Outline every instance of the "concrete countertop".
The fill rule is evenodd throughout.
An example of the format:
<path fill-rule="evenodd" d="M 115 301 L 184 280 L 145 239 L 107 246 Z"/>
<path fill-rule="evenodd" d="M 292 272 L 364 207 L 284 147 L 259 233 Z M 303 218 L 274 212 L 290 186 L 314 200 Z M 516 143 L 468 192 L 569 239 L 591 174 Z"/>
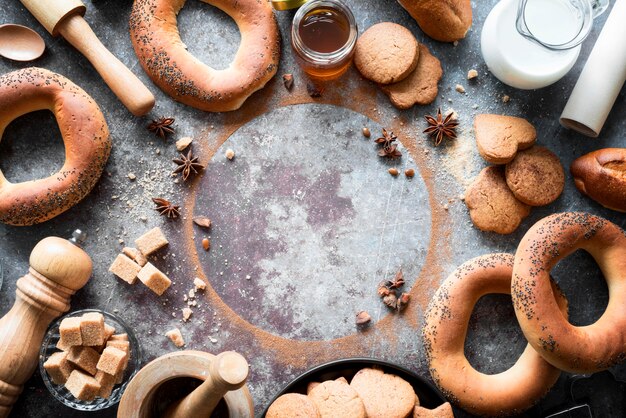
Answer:
<path fill-rule="evenodd" d="M 251 364 L 250 386 L 258 416 L 281 387 L 314 365 L 344 357 L 368 356 L 393 361 L 429 378 L 419 331 L 425 306 L 436 288 L 456 267 L 470 258 L 490 252 L 514 252 L 518 242 L 535 222 L 552 213 L 571 210 L 590 211 L 626 228 L 624 215 L 606 209 L 577 193 L 567 168 L 575 158 L 598 148 L 626 146 L 625 95 L 622 91 L 599 139 L 590 139 L 559 127 L 558 118 L 606 17 L 601 17 L 583 48 L 577 64 L 567 76 L 549 88 L 522 92 L 499 83 L 488 71 L 480 55 L 480 29 L 495 0 L 473 2 L 474 23 L 467 37 L 456 46 L 430 40 L 396 2 L 349 1 L 361 31 L 382 20 L 405 24 L 441 60 L 444 71 L 437 100 L 431 105 L 398 112 L 382 92 L 351 69 L 342 80 L 328 84 L 321 98 L 313 100 L 306 93 L 306 79 L 293 60 L 288 35 L 293 12 L 277 13 L 283 39 L 281 64 L 277 76 L 235 113 L 211 114 L 179 104 L 158 89 L 139 66 L 127 33 L 131 1 L 88 1 L 86 19 L 105 45 L 143 80 L 158 100 L 154 109 L 147 117 L 133 117 L 107 88 L 87 60 L 62 39 L 51 37 L 17 0 L 0 4 L 0 23 L 19 23 L 35 29 L 47 42 L 44 56 L 30 65 L 0 59 L 0 74 L 35 64 L 63 74 L 85 89 L 100 105 L 111 130 L 113 151 L 101 180 L 81 203 L 49 222 L 31 227 L 0 226 L 0 255 L 5 277 L 0 290 L 0 315 L 8 311 L 14 300 L 16 280 L 27 271 L 29 252 L 40 239 L 50 235 L 69 237 L 75 228 L 83 228 L 90 236 L 84 248 L 94 259 L 94 273 L 89 283 L 72 298 L 72 309 L 97 308 L 120 315 L 132 327 L 144 350 L 144 363 L 176 349 L 163 334 L 172 327 L 180 327 L 189 348 L 217 353 L 231 348 L 244 354 Z M 525 117 L 538 128 L 538 141 L 558 154 L 567 172 L 565 192 L 554 204 L 534 209 L 516 232 L 507 236 L 481 232 L 472 226 L 460 195 L 485 164 L 476 151 L 472 127 L 475 114 L 498 113 Z M 0 170 L 13 182 L 42 178 L 62 166 L 63 144 L 52 113 L 41 110 L 19 118 L 8 126 L 0 144 Z M 484 373 L 496 373 L 512 366 L 526 344 L 507 296 L 495 295 L 481 299 L 470 321 L 466 353 L 472 364 Z M 212 6 L 189 1 L 178 17 L 181 35 L 190 52 L 216 68 L 226 68 L 238 48 L 239 35 L 233 20 Z M 575 380 L 579 402 L 591 404 L 595 416 L 624 417 L 626 366 L 622 365 L 583 381 L 564 373 L 549 394 L 525 416 L 543 416 L 575 404 L 570 393 Z M 106 271 L 120 249 L 154 226 L 160 226 L 172 243 L 154 261 L 175 283 L 160 299 L 140 284 L 130 287 Z M 570 301 L 572 323 L 590 324 L 600 317 L 608 302 L 607 287 L 592 257 L 578 251 L 552 271 Z M 11 417 L 115 417 L 116 408 L 94 413 L 81 413 L 64 407 L 49 394 L 37 371 L 26 385 Z M 412 181 L 387 175 L 387 163 L 376 157 L 373 140 L 383 127 L 393 128 L 402 142 L 404 155 L 398 166 L 415 168 L 418 174 Z M 375 295 L 376 284 L 402 268 L 413 300 L 403 315 L 390 314 Z M 459 138 L 436 148 L 423 134 L 423 115 L 435 113 L 438 106 L 459 113 Z M 194 137 L 194 151 L 207 166 L 203 175 L 185 184 L 172 177 L 175 140 L 185 136 Z M 191 321 L 182 323 L 181 308 L 188 306 L 184 298 L 196 275 L 210 282 L 210 290 L 198 296 Z M 169 221 L 155 213 L 151 197 L 164 197 L 182 205 L 183 219 Z M 174 116 L 176 133 L 164 141 L 145 130 L 151 118 Z M 353 314 L 362 308 L 370 312 L 375 322 L 366 332 L 356 330 Z M 209 233 L 192 226 L 192 216 L 207 215 L 214 221 Z M 279 75 L 294 73 L 294 92 L 286 92 Z M 205 253 L 199 241 L 210 236 L 213 248 Z M 480 76 L 468 83 L 466 72 L 474 67 Z M 373 138 L 365 140 L 360 133 L 363 126 L 371 128 Z M 223 158 L 227 147 L 237 152 L 233 162 Z M 466 94 L 455 92 L 455 84 L 463 84 Z"/>

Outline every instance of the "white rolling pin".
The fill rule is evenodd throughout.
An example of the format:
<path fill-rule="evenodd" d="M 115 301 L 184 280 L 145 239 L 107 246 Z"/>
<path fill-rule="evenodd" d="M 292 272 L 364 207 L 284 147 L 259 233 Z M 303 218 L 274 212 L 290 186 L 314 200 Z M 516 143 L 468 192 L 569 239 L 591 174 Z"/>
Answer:
<path fill-rule="evenodd" d="M 561 125 L 591 137 L 598 137 L 607 118 L 626 80 L 626 0 L 615 0 L 612 10 L 597 40 L 560 118 Z"/>

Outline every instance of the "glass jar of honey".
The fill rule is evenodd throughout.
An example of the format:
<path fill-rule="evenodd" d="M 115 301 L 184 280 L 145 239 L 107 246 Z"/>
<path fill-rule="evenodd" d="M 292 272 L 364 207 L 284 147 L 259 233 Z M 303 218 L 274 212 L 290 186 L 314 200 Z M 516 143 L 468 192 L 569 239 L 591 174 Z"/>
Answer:
<path fill-rule="evenodd" d="M 307 74 L 313 78 L 323 80 L 329 80 L 337 78 L 346 72 L 352 61 L 358 33 L 355 19 L 349 8 L 341 0 L 310 0 L 299 9 L 294 17 L 291 32 L 292 47 L 299 64 Z"/>

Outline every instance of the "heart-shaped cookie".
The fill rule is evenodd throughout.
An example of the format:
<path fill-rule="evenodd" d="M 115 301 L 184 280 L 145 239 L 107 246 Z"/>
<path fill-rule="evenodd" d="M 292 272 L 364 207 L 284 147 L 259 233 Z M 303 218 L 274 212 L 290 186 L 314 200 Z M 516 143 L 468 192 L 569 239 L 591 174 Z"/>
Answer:
<path fill-rule="evenodd" d="M 513 160 L 518 150 L 530 148 L 536 142 L 536 130 L 527 120 L 517 117 L 489 114 L 480 114 L 476 116 L 474 124 L 476 140 L 479 152 L 487 162 L 495 164 L 506 164 Z"/>

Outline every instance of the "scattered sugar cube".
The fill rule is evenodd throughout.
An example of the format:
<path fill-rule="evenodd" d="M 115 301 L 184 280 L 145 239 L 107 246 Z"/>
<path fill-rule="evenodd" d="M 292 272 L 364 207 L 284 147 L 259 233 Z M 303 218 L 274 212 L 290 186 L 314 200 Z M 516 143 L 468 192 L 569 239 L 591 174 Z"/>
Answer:
<path fill-rule="evenodd" d="M 105 338 L 104 316 L 100 313 L 93 312 L 82 315 L 81 330 L 82 346 L 100 346 L 104 344 Z"/>
<path fill-rule="evenodd" d="M 140 266 L 128 257 L 120 253 L 116 258 L 111 266 L 110 265 L 109 271 L 118 277 L 131 285 L 135 283 L 138 274 L 142 267 Z"/>
<path fill-rule="evenodd" d="M 466 91 L 464 87 L 462 85 L 458 84 L 455 86 L 455 90 L 460 93 L 465 93 Z"/>
<path fill-rule="evenodd" d="M 195 290 L 198 291 L 205 290 L 206 288 L 206 284 L 204 281 L 197 277 L 195 277 L 193 283 L 195 287 Z"/>
<path fill-rule="evenodd" d="M 186 322 L 188 321 L 191 316 L 193 312 L 191 309 L 186 307 L 182 309 L 183 320 Z"/>
<path fill-rule="evenodd" d="M 148 261 L 146 257 L 140 251 L 135 248 L 127 247 L 122 248 L 122 253 L 134 261 L 140 266 L 143 267 Z"/>
<path fill-rule="evenodd" d="M 153 265 L 151 263 L 147 263 L 140 271 L 137 276 L 141 282 L 149 288 L 155 293 L 160 296 L 169 288 L 171 284 L 171 280 L 162 272 Z"/>
<path fill-rule="evenodd" d="M 47 359 L 43 366 L 49 375 L 51 379 L 55 384 L 60 385 L 65 384 L 70 375 L 74 368 L 71 365 L 67 360 L 67 352 L 55 352 Z"/>
<path fill-rule="evenodd" d="M 473 79 L 479 76 L 477 70 L 473 69 L 472 69 L 468 71 L 467 78 L 469 80 Z"/>
<path fill-rule="evenodd" d="M 97 396 L 100 389 L 100 385 L 94 377 L 89 376 L 78 370 L 73 370 L 65 384 L 66 389 L 75 397 L 80 400 L 87 401 L 93 400 Z"/>
<path fill-rule="evenodd" d="M 128 356 L 127 353 L 114 347 L 106 347 L 103 352 L 97 364 L 97 369 L 112 375 L 116 375 L 119 371 L 123 369 L 125 363 Z"/>
<path fill-rule="evenodd" d="M 193 139 L 190 137 L 184 137 L 176 141 L 176 148 L 178 151 L 182 151 L 185 149 L 192 143 Z"/>
<path fill-rule="evenodd" d="M 81 317 L 72 317 L 63 319 L 59 327 L 60 337 L 63 341 L 63 345 L 67 347 L 70 346 L 78 346 L 82 344 L 82 337 L 80 323 L 81 325 Z"/>
<path fill-rule="evenodd" d="M 230 149 L 227 149 L 225 153 L 225 155 L 228 160 L 232 160 L 235 156 L 235 154 L 234 150 Z"/>
<path fill-rule="evenodd" d="M 156 227 L 135 240 L 135 244 L 137 248 L 144 256 L 148 256 L 153 253 L 167 245 L 168 245 L 168 241 L 162 232 L 160 228 Z"/>
<path fill-rule="evenodd" d="M 175 328 L 165 333 L 167 334 L 164 334 L 178 347 L 183 347 L 185 344 L 183 337 L 180 330 L 177 328 Z"/>
<path fill-rule="evenodd" d="M 67 356 L 67 360 L 73 364 L 79 367 L 86 372 L 92 375 L 92 376 L 96 374 L 96 366 L 98 363 L 100 358 L 100 354 L 91 347 L 75 346 L 70 349 Z"/>
<path fill-rule="evenodd" d="M 99 383 L 100 387 L 97 396 L 107 399 L 109 398 L 112 392 L 113 388 L 116 383 L 116 376 L 105 373 L 101 371 L 98 371 L 95 376 L 96 381 Z"/>

